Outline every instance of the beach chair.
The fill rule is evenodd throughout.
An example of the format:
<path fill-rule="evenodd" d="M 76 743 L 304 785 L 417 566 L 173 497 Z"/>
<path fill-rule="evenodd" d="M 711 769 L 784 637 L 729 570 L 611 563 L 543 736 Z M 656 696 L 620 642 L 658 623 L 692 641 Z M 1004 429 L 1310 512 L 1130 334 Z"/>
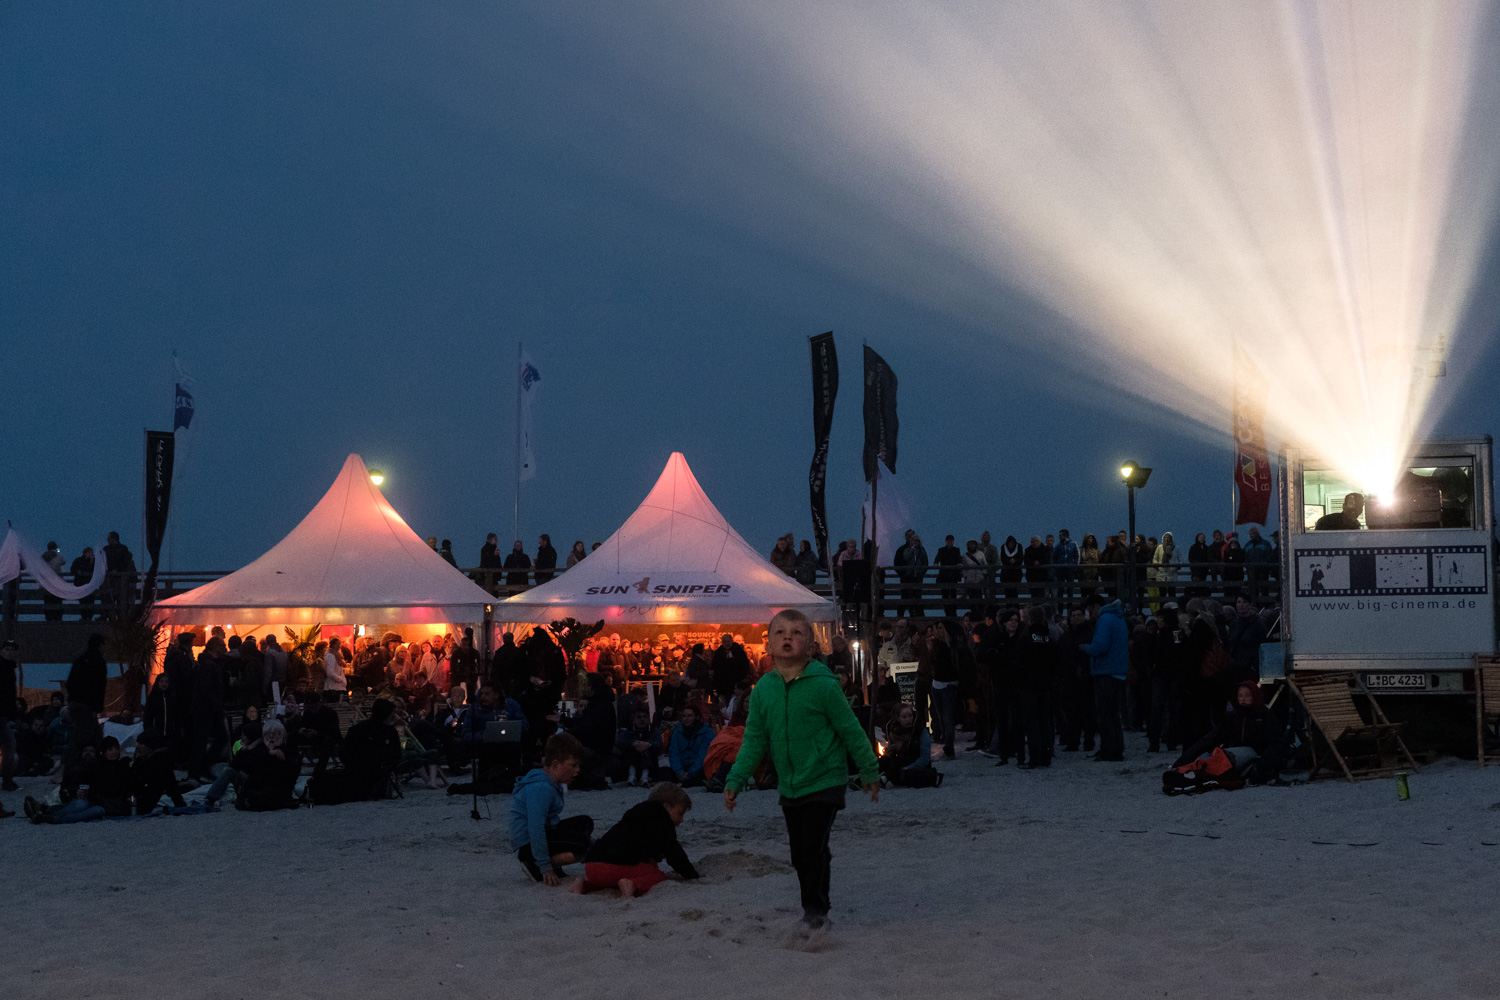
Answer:
<path fill-rule="evenodd" d="M 1500 656 L 1476 654 L 1474 661 L 1474 683 L 1476 698 L 1477 762 L 1481 768 L 1492 762 L 1500 763 Z"/>
<path fill-rule="evenodd" d="M 1392 776 L 1398 768 L 1415 772 L 1419 768 L 1400 735 L 1405 723 L 1390 723 L 1375 700 L 1351 672 L 1303 673 L 1288 680 L 1289 686 L 1303 707 L 1315 730 L 1311 741 L 1312 767 L 1307 780 L 1313 780 L 1325 766 L 1332 770 L 1330 759 L 1341 769 L 1346 780 L 1352 782 L 1366 778 Z M 1359 713 L 1352 696 L 1357 692 L 1369 701 L 1371 720 L 1367 723 Z M 1320 757 L 1318 736 L 1322 738 L 1328 752 Z"/>

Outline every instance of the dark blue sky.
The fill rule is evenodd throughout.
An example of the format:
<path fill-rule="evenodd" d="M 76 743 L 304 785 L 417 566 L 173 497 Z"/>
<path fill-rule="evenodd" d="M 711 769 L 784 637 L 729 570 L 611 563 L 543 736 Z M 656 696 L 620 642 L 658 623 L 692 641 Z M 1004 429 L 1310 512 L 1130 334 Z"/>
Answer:
<path fill-rule="evenodd" d="M 170 428 L 172 349 L 196 375 L 200 414 L 176 509 L 175 566 L 231 569 L 256 556 L 295 524 L 354 450 L 388 471 L 387 495 L 419 533 L 452 538 L 463 562 L 472 561 L 485 532 L 511 530 L 514 345 L 524 340 L 545 381 L 537 422 L 539 477 L 523 489 L 522 538 L 548 530 L 558 546 L 604 538 L 646 493 L 671 450 L 683 451 L 710 495 L 751 543 L 766 549 L 781 532 L 810 533 L 806 480 L 812 446 L 807 335 L 836 331 L 844 374 L 831 457 L 829 506 L 836 537 L 857 533 L 861 492 L 860 340 L 879 349 L 901 377 L 900 467 L 930 549 L 953 534 L 1109 531 L 1124 526 L 1124 499 L 1113 469 L 1126 456 L 1157 468 L 1140 501 L 1142 530 L 1192 533 L 1229 520 L 1231 461 L 1227 438 L 1184 426 L 1168 410 L 1085 383 L 1053 361 L 1066 342 L 1044 314 L 997 291 L 997 327 L 967 328 L 864 261 L 880 248 L 854 245 L 836 266 L 829 251 L 846 232 L 916 240 L 892 224 L 845 225 L 855 207 L 831 181 L 801 175 L 748 123 L 797 115 L 795 99 L 721 58 L 738 40 L 655 7 L 550 9 L 550 5 L 10 5 L 0 6 L 0 348 L 8 376 L 1 416 L 0 512 L 39 541 L 56 538 L 69 558 L 113 527 L 139 552 L 143 427 Z M 1495 426 L 1494 353 L 1486 348 L 1442 426 L 1450 434 L 1484 433 Z"/>

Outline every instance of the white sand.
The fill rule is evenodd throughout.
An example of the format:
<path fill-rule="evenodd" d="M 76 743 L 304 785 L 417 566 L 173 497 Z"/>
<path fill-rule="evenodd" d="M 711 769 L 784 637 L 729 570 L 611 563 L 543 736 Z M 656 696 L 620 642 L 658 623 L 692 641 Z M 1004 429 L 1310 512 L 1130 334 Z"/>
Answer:
<path fill-rule="evenodd" d="M 731 817 L 717 797 L 700 793 L 681 835 L 706 877 L 694 884 L 669 883 L 628 904 L 612 894 L 575 895 L 530 884 L 505 846 L 509 797 L 489 799 L 489 820 L 471 821 L 468 799 L 410 790 L 405 800 L 263 815 L 240 813 L 52 827 L 0 822 L 6 904 L 0 911 L 0 993 L 8 997 L 579 997 L 638 998 L 875 997 L 1494 997 L 1500 994 L 1496 896 L 1500 841 L 1500 769 L 1447 760 L 1411 778 L 1413 800 L 1398 803 L 1391 780 L 1259 789 L 1168 799 L 1158 789 L 1167 754 L 1146 757 L 1142 740 L 1131 737 L 1127 764 L 1106 765 L 1064 753 L 1051 771 L 1023 772 L 968 755 L 949 765 L 943 789 L 887 791 L 877 806 L 856 795 L 834 829 L 834 932 L 822 953 L 789 952 L 783 945 L 799 909 L 774 793 L 747 793 Z M 604 827 L 644 793 L 624 790 L 570 795 L 568 812 L 587 811 Z"/>

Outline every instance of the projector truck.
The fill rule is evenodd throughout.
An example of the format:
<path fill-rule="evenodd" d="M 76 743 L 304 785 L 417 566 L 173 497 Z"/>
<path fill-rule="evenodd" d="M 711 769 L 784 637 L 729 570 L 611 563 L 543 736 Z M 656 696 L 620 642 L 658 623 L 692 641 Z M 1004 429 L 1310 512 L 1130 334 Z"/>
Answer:
<path fill-rule="evenodd" d="M 1418 450 L 1390 496 L 1368 498 L 1358 513 L 1360 487 L 1301 450 L 1289 449 L 1283 454 L 1281 500 L 1282 641 L 1279 664 L 1268 663 L 1279 651 L 1268 645 L 1262 665 L 1300 671 L 1356 670 L 1371 693 L 1461 695 L 1470 684 L 1475 655 L 1496 653 L 1495 549 L 1490 437 L 1479 439 L 1429 442 Z"/>

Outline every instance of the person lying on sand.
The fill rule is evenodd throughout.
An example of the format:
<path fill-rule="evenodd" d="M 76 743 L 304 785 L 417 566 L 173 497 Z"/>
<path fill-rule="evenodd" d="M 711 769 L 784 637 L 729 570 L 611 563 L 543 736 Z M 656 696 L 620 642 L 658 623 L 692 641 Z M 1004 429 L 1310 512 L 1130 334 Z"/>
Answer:
<path fill-rule="evenodd" d="M 633 806 L 613 827 L 590 848 L 585 858 L 585 875 L 573 885 L 573 892 L 584 893 L 596 889 L 618 888 L 624 899 L 643 894 L 669 877 L 658 865 L 665 860 L 682 879 L 695 879 L 700 876 L 678 841 L 676 831 L 693 805 L 689 794 L 675 783 L 661 782 L 652 788 L 646 801 Z"/>

